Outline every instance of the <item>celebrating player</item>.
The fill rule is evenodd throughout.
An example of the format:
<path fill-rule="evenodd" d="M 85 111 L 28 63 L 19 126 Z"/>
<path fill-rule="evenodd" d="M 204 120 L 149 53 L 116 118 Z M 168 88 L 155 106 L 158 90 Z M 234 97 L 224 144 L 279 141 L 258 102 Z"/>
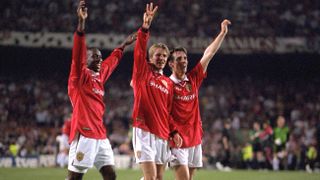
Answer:
<path fill-rule="evenodd" d="M 69 77 L 68 88 L 68 92 L 73 108 L 70 136 L 69 142 L 71 142 L 69 153 L 69 161 L 68 168 L 69 172 L 68 179 L 82 179 L 84 173 L 86 173 L 88 169 L 95 165 L 105 180 L 110 179 L 115 179 L 116 175 L 113 167 L 114 163 L 114 158 L 110 143 L 106 136 L 106 129 L 102 119 L 105 109 L 105 105 L 103 101 L 104 92 L 104 84 L 118 64 L 122 56 L 124 48 L 135 40 L 135 36 L 133 35 L 129 36 L 121 45 L 112 52 L 110 56 L 103 61 L 102 59 L 101 52 L 96 48 L 87 49 L 85 39 L 85 21 L 88 17 L 87 8 L 84 0 L 80 0 L 77 10 L 78 18 L 79 18 L 77 30 L 74 34 L 74 40 L 71 69 Z"/>
<path fill-rule="evenodd" d="M 176 48 L 172 50 L 169 59 L 169 65 L 172 71 L 170 78 L 174 83 L 174 98 L 172 116 L 176 124 L 178 132 L 180 133 L 183 140 L 182 148 L 173 147 L 172 151 L 173 154 L 178 158 L 170 163 L 170 165 L 174 166 L 176 179 L 192 179 L 194 172 L 196 168 L 202 167 L 202 157 L 201 138 L 203 133 L 200 115 L 198 94 L 201 83 L 206 76 L 207 66 L 219 48 L 227 33 L 229 24 L 231 24 L 229 20 L 224 20 L 221 24 L 221 31 L 215 39 L 206 49 L 200 61 L 191 71 L 187 73 L 187 67 L 188 63 L 187 52 L 186 48 Z"/>
<path fill-rule="evenodd" d="M 133 145 L 135 153 L 136 162 L 140 164 L 145 180 L 156 179 L 161 179 L 164 171 L 165 165 L 168 162 L 171 155 L 170 149 L 168 143 L 169 136 L 171 135 L 177 147 L 181 146 L 182 140 L 178 133 L 175 131 L 173 124 L 171 124 L 169 116 L 172 105 L 173 95 L 173 83 L 169 78 L 163 75 L 163 69 L 166 65 L 169 54 L 169 50 L 165 44 L 160 43 L 152 45 L 149 50 L 149 64 L 146 60 L 147 43 L 149 38 L 149 28 L 158 7 L 150 3 L 146 5 L 146 10 L 143 17 L 143 26 L 138 30 L 136 43 L 134 51 L 134 64 L 131 85 L 133 87 L 134 95 L 133 124 Z"/>

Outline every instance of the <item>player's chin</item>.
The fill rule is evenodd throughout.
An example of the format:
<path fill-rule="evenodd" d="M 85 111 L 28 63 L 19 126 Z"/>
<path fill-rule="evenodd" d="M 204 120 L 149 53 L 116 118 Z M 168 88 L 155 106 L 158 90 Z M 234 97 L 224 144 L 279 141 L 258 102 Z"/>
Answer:
<path fill-rule="evenodd" d="M 157 67 L 160 71 L 161 68 L 161 70 L 165 68 L 165 64 L 157 64 L 156 68 Z"/>

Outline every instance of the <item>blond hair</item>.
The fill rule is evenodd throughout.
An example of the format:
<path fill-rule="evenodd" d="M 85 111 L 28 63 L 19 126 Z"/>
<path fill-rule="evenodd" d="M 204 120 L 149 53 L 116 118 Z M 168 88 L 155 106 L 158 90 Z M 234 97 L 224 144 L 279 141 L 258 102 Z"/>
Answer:
<path fill-rule="evenodd" d="M 166 51 L 167 55 L 168 55 L 168 57 L 170 52 L 168 47 L 166 47 L 168 46 L 162 43 L 157 43 L 155 44 L 154 44 L 150 47 L 148 52 L 149 54 L 149 58 L 153 57 L 154 54 L 156 49 L 159 48 L 160 48 Z"/>

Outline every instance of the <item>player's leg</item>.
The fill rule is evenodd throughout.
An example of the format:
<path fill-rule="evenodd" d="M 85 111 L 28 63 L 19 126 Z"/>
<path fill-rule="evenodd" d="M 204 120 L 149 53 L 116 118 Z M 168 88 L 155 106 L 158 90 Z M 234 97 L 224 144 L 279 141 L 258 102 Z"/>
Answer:
<path fill-rule="evenodd" d="M 95 167 L 98 169 L 102 176 L 104 180 L 115 180 L 116 178 L 116 174 L 114 168 L 114 156 L 112 148 L 110 143 L 108 139 L 104 139 L 102 140 L 97 140 L 98 142 L 98 149 L 97 154 L 95 158 L 94 163 Z"/>
<path fill-rule="evenodd" d="M 163 179 L 163 175 L 167 166 L 167 164 L 173 157 L 169 146 L 169 142 L 156 136 L 155 137 L 155 142 L 154 140 L 156 152 L 155 156 L 156 170 L 157 168 L 156 176 L 157 174 L 156 178 L 157 180 L 161 180 Z"/>
<path fill-rule="evenodd" d="M 157 173 L 156 178 L 158 180 L 162 180 L 163 178 L 163 173 L 164 175 L 166 165 L 164 164 L 157 164 L 156 167 L 156 175 Z"/>
<path fill-rule="evenodd" d="M 140 167 L 142 170 L 144 178 L 144 180 L 156 180 L 157 174 L 157 170 L 155 162 L 141 162 L 140 165 Z"/>
<path fill-rule="evenodd" d="M 170 166 L 172 166 L 175 172 L 175 179 L 178 180 L 189 180 L 190 176 L 189 177 L 188 159 L 189 151 L 188 153 L 188 148 L 172 148 L 172 153 L 175 157 L 175 159 L 174 159 L 170 162 Z"/>
<path fill-rule="evenodd" d="M 192 180 L 195 174 L 196 170 L 197 169 L 202 167 L 203 166 L 202 157 L 202 149 L 201 144 L 194 146 L 189 148 L 188 153 L 188 157 L 189 175 L 189 179 Z"/>
<path fill-rule="evenodd" d="M 139 164 L 142 171 L 143 172 L 144 180 L 152 180 L 156 179 L 157 175 L 157 171 L 155 161 L 156 150 L 155 145 L 155 136 L 149 132 L 143 130 L 139 128 L 134 127 L 133 130 L 133 135 L 132 140 L 136 163 Z"/>
<path fill-rule="evenodd" d="M 178 166 L 174 166 L 175 175 L 175 179 L 178 180 L 189 180 L 190 176 L 189 167 L 188 169 L 187 165 L 176 165 Z"/>
<path fill-rule="evenodd" d="M 82 180 L 84 173 L 79 173 L 68 170 L 68 175 L 67 179 L 70 180 Z"/>
<path fill-rule="evenodd" d="M 100 172 L 104 180 L 115 180 L 116 178 L 116 174 L 114 168 L 114 166 L 109 165 L 105 165 L 107 166 L 102 166 L 104 167 L 100 168 Z"/>
<path fill-rule="evenodd" d="M 193 178 L 195 174 L 197 168 L 191 167 L 189 169 L 189 176 L 190 178 L 188 179 L 193 180 Z"/>

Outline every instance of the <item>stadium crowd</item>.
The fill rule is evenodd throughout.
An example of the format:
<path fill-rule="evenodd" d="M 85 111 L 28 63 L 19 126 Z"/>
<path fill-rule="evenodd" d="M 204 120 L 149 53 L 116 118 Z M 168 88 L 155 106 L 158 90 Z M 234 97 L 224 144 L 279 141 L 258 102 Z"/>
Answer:
<path fill-rule="evenodd" d="M 313 78 L 307 85 L 302 80 L 282 82 L 249 77 L 244 79 L 228 78 L 209 79 L 201 89 L 200 95 L 202 116 L 204 131 L 203 145 L 205 165 L 209 167 L 220 161 L 224 156 L 221 142 L 223 123 L 228 120 L 231 124 L 230 135 L 230 143 L 231 151 L 230 166 L 234 168 L 267 168 L 267 165 L 256 166 L 256 158 L 254 150 L 245 151 L 247 146 L 252 146 L 253 142 L 250 138 L 250 130 L 253 130 L 253 122 L 261 123 L 268 122 L 275 133 L 276 125 L 276 120 L 279 115 L 284 115 L 289 132 L 285 145 L 285 161 L 282 168 L 289 169 L 304 169 L 310 148 L 319 148 L 320 118 L 320 97 L 318 91 L 320 84 L 319 79 Z M 0 82 L 0 124 L 0 157 L 17 155 L 22 157 L 35 156 L 42 154 L 57 154 L 57 143 L 55 139 L 59 133 L 65 117 L 71 112 L 71 106 L 67 95 L 66 82 L 36 78 L 17 80 L 2 78 Z M 107 109 L 104 120 L 108 127 L 108 135 L 116 154 L 127 154 L 132 155 L 130 129 L 133 98 L 132 90 L 129 85 L 129 79 L 116 77 L 110 81 L 106 89 L 108 95 L 106 99 Z M 246 164 L 247 159 L 252 162 Z M 275 145 L 271 144 L 271 150 Z M 262 155 L 266 160 L 266 154 Z M 271 139 L 272 144 L 275 139 Z"/>
<path fill-rule="evenodd" d="M 288 130 L 281 162 L 278 163 L 278 169 L 303 169 L 317 158 L 319 163 L 320 129 L 320 81 L 315 77 L 306 83 L 303 78 L 288 81 L 276 80 L 268 78 L 255 78 L 251 76 L 245 78 L 220 78 L 208 79 L 200 90 L 201 112 L 204 130 L 203 145 L 203 153 L 206 167 L 214 166 L 218 162 L 224 161 L 225 155 L 221 141 L 225 132 L 228 131 L 231 155 L 229 160 L 231 168 L 270 168 L 277 169 L 275 163 L 277 154 L 271 155 L 265 150 L 266 146 L 275 152 L 277 145 L 276 141 L 277 123 L 278 116 L 283 117 Z M 320 36 L 320 3 L 316 0 L 306 0 L 278 1 L 274 0 L 262 1 L 249 0 L 237 1 L 226 0 L 213 2 L 208 0 L 167 1 L 157 0 L 160 10 L 153 23 L 152 34 L 156 36 L 195 37 L 212 37 L 222 19 L 227 18 L 234 22 L 228 36 L 241 37 L 313 37 Z M 56 138 L 66 117 L 71 113 L 71 105 L 67 93 L 67 80 L 62 81 L 57 78 L 45 79 L 37 77 L 13 79 L 9 77 L 0 77 L 0 157 L 11 156 L 29 157 L 44 154 L 58 154 Z M 63 32 L 70 33 L 74 31 L 77 20 L 74 14 L 78 1 L 68 0 L 59 0 L 55 1 L 43 0 L 3 0 L 0 9 L 0 32 L 20 31 L 27 32 Z M 132 154 L 130 129 L 133 99 L 133 93 L 129 84 L 130 80 L 122 77 L 111 78 L 106 88 L 107 96 L 105 101 L 107 106 L 104 118 L 110 140 L 115 154 Z M 90 13 L 87 26 L 87 32 L 102 33 L 127 34 L 136 30 L 141 21 L 141 15 L 148 0 L 141 1 L 135 0 L 121 1 L 109 0 L 107 4 L 104 0 L 90 0 L 88 6 Z M 231 128 L 227 130 L 223 129 L 225 121 L 231 124 Z M 273 129 L 264 132 L 264 122 Z M 262 142 L 269 137 L 267 145 Z M 261 129 L 254 127 L 256 122 Z M 265 132 L 271 133 L 266 136 Z M 261 156 L 257 155 L 262 152 Z"/>
<path fill-rule="evenodd" d="M 183 37 L 187 36 L 195 37 L 210 37 L 220 28 L 215 26 L 226 18 L 233 22 L 233 26 L 229 36 L 276 37 L 310 37 L 319 36 L 320 29 L 320 3 L 316 0 L 309 0 L 301 1 L 297 0 L 287 1 L 279 1 L 275 0 L 261 1 L 250 0 L 236 1 L 229 0 L 217 1 L 202 0 L 172 1 L 156 0 L 154 2 L 160 6 L 158 17 L 153 24 L 152 31 L 153 35 Z M 48 32 L 73 32 L 77 21 L 74 15 L 74 11 L 77 5 L 77 1 L 67 0 L 59 0 L 55 1 L 43 0 L 27 0 L 23 1 L 15 0 L 3 0 L 0 9 L 1 18 L 0 21 L 0 31 Z M 141 20 L 140 16 L 144 9 L 144 5 L 150 1 L 146 0 L 141 1 L 135 0 L 123 1 L 109 0 L 107 4 L 104 0 L 91 0 L 88 4 L 90 13 L 87 32 L 103 33 L 128 34 L 137 29 L 137 24 L 141 24 Z"/>

